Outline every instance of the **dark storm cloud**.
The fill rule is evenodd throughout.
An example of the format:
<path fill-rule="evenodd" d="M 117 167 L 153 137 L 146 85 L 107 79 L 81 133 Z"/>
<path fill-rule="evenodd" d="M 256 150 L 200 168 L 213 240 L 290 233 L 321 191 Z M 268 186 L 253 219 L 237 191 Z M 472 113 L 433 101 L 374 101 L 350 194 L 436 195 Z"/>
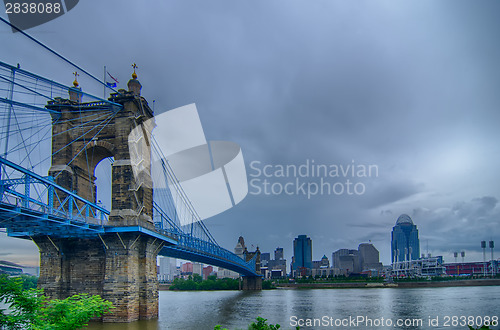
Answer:
<path fill-rule="evenodd" d="M 120 81 L 120 88 L 125 88 L 133 62 L 137 62 L 143 93 L 157 113 L 195 102 L 208 139 L 233 141 L 240 144 L 247 165 L 256 160 L 266 164 L 301 164 L 310 159 L 327 165 L 357 163 L 378 165 L 379 176 L 358 180 L 366 185 L 366 193 L 361 196 L 320 196 L 310 199 L 299 196 L 250 195 L 233 209 L 206 221 L 223 247 L 232 248 L 240 234 L 266 252 L 282 245 L 289 260 L 293 238 L 300 234 L 312 236 L 315 259 L 343 247 L 354 247 L 371 239 L 380 251 L 384 263 L 390 259 L 390 231 L 400 213 L 411 214 L 424 239 L 438 251 L 447 251 L 452 244 L 462 244 L 472 249 L 483 232 L 494 226 L 499 195 L 497 169 L 500 164 L 497 153 L 500 94 L 499 40 L 500 21 L 496 17 L 500 4 L 493 1 L 404 1 L 378 1 L 296 0 L 243 2 L 226 0 L 176 1 L 143 3 L 128 1 L 85 1 L 63 17 L 27 31 L 100 77 L 103 65 Z M 0 41 L 11 46 L 0 51 L 3 60 L 69 84 L 74 70 L 2 27 Z M 88 78 L 80 77 L 84 90 L 102 96 L 102 87 L 93 85 Z M 494 228 L 490 235 L 499 237 Z"/>
<path fill-rule="evenodd" d="M 374 242 L 381 242 L 386 241 L 390 235 L 386 232 L 386 228 L 384 228 L 384 232 L 374 232 L 360 237 L 359 242 L 363 242 L 363 243 L 371 241 Z M 375 243 L 375 247 L 377 244 Z M 381 248 L 379 245 L 379 249 Z"/>
<path fill-rule="evenodd" d="M 479 261 L 480 245 L 480 241 L 485 240 L 498 239 L 500 232 L 500 210 L 498 207 L 498 200 L 494 197 L 486 196 L 479 198 L 474 198 L 469 201 L 461 201 L 450 207 L 441 208 L 433 210 L 418 208 L 413 211 L 413 218 L 416 223 L 419 222 L 420 233 L 421 239 L 428 240 L 432 248 L 450 258 L 453 252 L 465 250 L 468 255 L 475 255 Z"/>
<path fill-rule="evenodd" d="M 382 207 L 389 204 L 397 202 L 403 199 L 417 194 L 425 189 L 424 185 L 415 183 L 403 178 L 394 179 L 385 177 L 382 177 L 376 181 L 374 185 L 367 185 L 368 193 L 360 198 L 360 206 L 371 209 L 373 208 Z"/>

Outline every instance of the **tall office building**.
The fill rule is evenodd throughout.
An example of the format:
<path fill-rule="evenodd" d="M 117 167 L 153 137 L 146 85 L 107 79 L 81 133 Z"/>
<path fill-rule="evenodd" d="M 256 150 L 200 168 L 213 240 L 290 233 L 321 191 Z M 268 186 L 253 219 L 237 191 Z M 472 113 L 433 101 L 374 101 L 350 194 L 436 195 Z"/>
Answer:
<path fill-rule="evenodd" d="M 268 253 L 261 253 L 261 267 L 268 267 L 268 264 L 271 259 L 270 257 L 270 253 L 266 252 Z"/>
<path fill-rule="evenodd" d="M 293 267 L 292 271 L 296 271 L 299 269 L 312 269 L 312 240 L 305 235 L 300 235 L 294 240 L 293 244 L 294 258 Z"/>
<path fill-rule="evenodd" d="M 271 278 L 276 277 L 281 277 L 286 275 L 286 270 L 287 266 L 286 263 L 286 259 L 284 259 L 284 253 L 283 248 L 278 247 L 274 252 L 274 256 L 275 256 L 274 260 L 269 260 L 268 264 L 268 268 L 271 273 Z M 262 258 L 262 253 L 261 256 Z"/>
<path fill-rule="evenodd" d="M 193 275 L 196 274 L 203 276 L 203 264 L 194 262 L 192 266 L 193 271 Z"/>
<path fill-rule="evenodd" d="M 335 273 L 346 275 L 353 273 L 359 273 L 364 271 L 375 270 L 379 271 L 382 270 L 383 266 L 379 261 L 379 251 L 370 243 L 363 243 L 359 245 L 357 250 L 351 249 L 340 249 L 332 253 L 332 267 Z"/>
<path fill-rule="evenodd" d="M 359 251 L 351 249 L 340 249 L 332 253 L 332 267 L 340 274 L 347 275 L 351 273 L 358 273 L 362 270 L 360 269 L 359 256 Z"/>
<path fill-rule="evenodd" d="M 377 270 L 382 270 L 383 266 L 379 261 L 379 251 L 375 248 L 373 244 L 369 243 L 363 243 L 358 246 L 358 249 L 360 268 L 361 271 L 374 269 Z"/>
<path fill-rule="evenodd" d="M 406 261 L 417 260 L 420 255 L 418 232 L 418 230 L 416 226 L 408 215 L 404 214 L 398 217 L 396 224 L 393 228 L 391 236 L 391 247 L 392 263 Z"/>
<path fill-rule="evenodd" d="M 274 252 L 274 259 L 276 260 L 280 260 L 284 259 L 284 253 L 283 248 L 278 247 Z"/>
<path fill-rule="evenodd" d="M 234 253 L 240 257 L 244 259 L 244 258 L 243 254 L 246 247 L 245 244 L 244 239 L 241 235 L 238 239 L 238 241 L 234 249 Z"/>
<path fill-rule="evenodd" d="M 158 279 L 163 282 L 166 281 L 173 281 L 175 276 L 177 275 L 177 271 L 176 260 L 175 258 L 164 257 L 162 256 L 160 257 L 159 258 L 159 262 Z"/>

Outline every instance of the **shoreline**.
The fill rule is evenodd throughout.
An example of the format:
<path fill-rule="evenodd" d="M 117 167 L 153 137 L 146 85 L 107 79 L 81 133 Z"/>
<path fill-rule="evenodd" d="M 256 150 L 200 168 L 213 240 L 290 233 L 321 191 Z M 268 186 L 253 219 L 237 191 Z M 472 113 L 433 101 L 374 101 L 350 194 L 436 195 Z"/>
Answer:
<path fill-rule="evenodd" d="M 278 284 L 276 285 L 277 289 L 327 289 L 362 288 L 420 288 L 443 287 L 454 287 L 477 286 L 500 286 L 500 279 L 469 279 L 467 280 L 434 281 L 387 283 L 388 282 L 380 283 L 365 282 L 353 283 L 294 283 Z"/>
<path fill-rule="evenodd" d="M 479 286 L 500 286 L 500 279 L 468 279 L 466 280 L 434 281 L 408 282 L 391 283 L 383 282 L 385 283 L 375 282 L 355 282 L 333 283 L 284 283 L 276 285 L 276 289 L 325 289 L 341 289 L 364 288 L 421 288 L 444 287 L 456 287 Z M 169 291 L 170 284 L 159 284 L 159 291 Z M 205 291 L 203 290 L 192 290 L 195 291 Z M 186 290 L 177 290 L 181 292 Z"/>

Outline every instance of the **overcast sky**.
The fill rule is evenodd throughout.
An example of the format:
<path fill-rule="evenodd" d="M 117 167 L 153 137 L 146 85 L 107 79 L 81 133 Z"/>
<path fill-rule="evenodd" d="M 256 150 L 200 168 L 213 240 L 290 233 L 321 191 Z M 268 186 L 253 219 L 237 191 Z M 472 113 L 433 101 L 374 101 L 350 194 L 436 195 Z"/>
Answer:
<path fill-rule="evenodd" d="M 207 139 L 233 141 L 241 146 L 250 179 L 266 179 L 251 167 L 306 164 L 343 165 L 376 165 L 378 172 L 370 177 L 323 178 L 331 185 L 349 180 L 364 188 L 363 194 L 325 194 L 308 197 L 302 194 L 266 195 L 249 186 L 250 194 L 237 206 L 205 222 L 222 247 L 233 249 L 240 234 L 249 245 L 259 246 L 262 252 L 271 252 L 278 246 L 284 248 L 286 259 L 291 260 L 293 238 L 302 233 L 313 239 L 313 258 L 317 260 L 341 248 L 356 248 L 361 243 L 371 241 L 379 249 L 382 263 L 390 264 L 390 234 L 398 215 L 408 213 L 419 229 L 421 251 L 444 256 L 446 261 L 453 262 L 453 251 L 466 251 L 466 261 L 482 260 L 480 241 L 494 239 L 500 247 L 499 167 L 500 117 L 500 26 L 498 1 L 430 0 L 399 1 L 295 0 L 170 0 L 166 1 L 84 0 L 62 17 L 26 31 L 38 39 L 97 76 L 102 78 L 103 66 L 120 81 L 119 88 L 125 88 L 131 73 L 131 63 L 137 63 L 142 92 L 158 113 L 196 102 Z M 68 85 L 72 83 L 74 69 L 4 25 L 0 25 L 0 60 Z M 5 237 L 0 235 L 0 258 L 24 263 L 37 262 L 38 254 L 35 244 Z M 83 75 L 78 79 L 84 91 L 102 96 L 102 88 Z M 296 177 L 277 178 L 273 175 L 267 180 L 281 184 L 296 183 Z M 302 182 L 320 182 L 321 178 L 299 177 Z"/>

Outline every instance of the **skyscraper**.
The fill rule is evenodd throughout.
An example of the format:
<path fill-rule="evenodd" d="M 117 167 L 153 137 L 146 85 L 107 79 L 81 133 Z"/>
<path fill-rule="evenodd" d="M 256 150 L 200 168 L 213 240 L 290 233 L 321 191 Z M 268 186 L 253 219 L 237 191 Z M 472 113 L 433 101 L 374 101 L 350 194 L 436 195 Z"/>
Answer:
<path fill-rule="evenodd" d="M 414 225 L 412 220 L 407 214 L 403 214 L 398 217 L 396 224 L 393 228 L 391 236 L 391 247 L 392 263 L 405 261 L 416 260 L 419 258 L 420 254 L 418 232 L 416 225 Z"/>
<path fill-rule="evenodd" d="M 177 273 L 176 259 L 174 258 L 165 257 L 161 256 L 163 257 L 159 257 L 159 262 L 158 279 L 163 282 L 164 281 L 173 281 L 175 276 Z"/>
<path fill-rule="evenodd" d="M 261 253 L 260 259 L 261 261 L 261 267 L 268 267 L 268 264 L 271 259 L 270 257 L 270 253 L 266 252 L 268 253 Z"/>
<path fill-rule="evenodd" d="M 234 249 L 234 253 L 240 257 L 243 258 L 243 253 L 246 247 L 245 244 L 244 239 L 241 235 L 238 239 L 238 241 Z"/>
<path fill-rule="evenodd" d="M 377 270 L 381 270 L 383 267 L 382 263 L 379 262 L 379 252 L 372 243 L 363 243 L 358 246 L 359 258 L 360 267 L 361 271 L 374 269 Z"/>
<path fill-rule="evenodd" d="M 286 270 L 287 266 L 286 263 L 286 259 L 284 259 L 284 255 L 283 248 L 278 247 L 274 252 L 274 256 L 275 256 L 274 260 L 269 260 L 268 265 L 268 267 L 271 272 L 271 277 L 278 277 L 285 276 L 286 274 Z"/>
<path fill-rule="evenodd" d="M 284 255 L 283 248 L 278 247 L 278 249 L 277 247 L 274 253 L 274 259 L 276 260 L 280 260 L 284 259 Z"/>
<path fill-rule="evenodd" d="M 332 267 L 337 270 L 341 273 L 345 275 L 352 273 L 358 273 L 362 270 L 359 267 L 359 251 L 351 249 L 340 249 L 332 253 Z"/>
<path fill-rule="evenodd" d="M 293 267 L 292 271 L 297 271 L 299 268 L 304 269 L 312 269 L 312 240 L 305 235 L 300 235 L 294 240 L 293 244 L 294 258 Z"/>

